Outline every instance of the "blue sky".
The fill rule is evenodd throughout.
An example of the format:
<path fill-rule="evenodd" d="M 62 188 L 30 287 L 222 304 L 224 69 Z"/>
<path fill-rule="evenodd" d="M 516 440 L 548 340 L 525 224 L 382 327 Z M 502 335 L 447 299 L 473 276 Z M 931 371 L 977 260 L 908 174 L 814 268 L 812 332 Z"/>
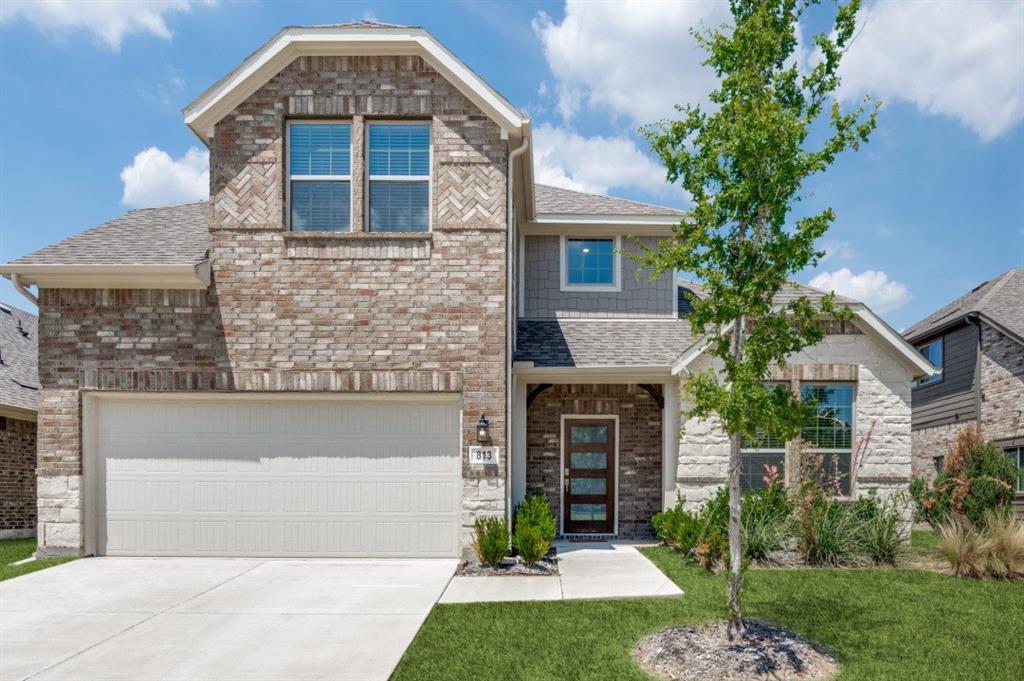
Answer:
<path fill-rule="evenodd" d="M 206 183 L 204 147 L 183 124 L 180 109 L 285 25 L 347 22 L 366 18 L 424 26 L 534 120 L 538 181 L 685 208 L 682 191 L 664 184 L 663 173 L 635 132 L 638 126 L 671 114 L 674 102 L 703 102 L 713 83 L 687 30 L 701 22 L 716 24 L 726 18 L 722 2 L 653 3 L 313 2 L 189 2 L 25 4 L 10 0 L 0 6 L 0 181 L 0 260 L 7 261 L 86 229 L 134 207 L 196 200 Z M 902 328 L 988 278 L 1024 262 L 1024 3 L 1018 0 L 867 2 L 859 35 L 847 57 L 841 98 L 848 103 L 870 93 L 886 101 L 872 142 L 808 184 L 807 210 L 833 206 L 839 219 L 822 244 L 829 254 L 817 270 L 800 277 L 866 300 L 897 328 Z M 826 28 L 828 17 L 821 10 L 807 18 L 805 34 Z M 28 305 L 3 279 L 0 299 L 23 308 Z"/>

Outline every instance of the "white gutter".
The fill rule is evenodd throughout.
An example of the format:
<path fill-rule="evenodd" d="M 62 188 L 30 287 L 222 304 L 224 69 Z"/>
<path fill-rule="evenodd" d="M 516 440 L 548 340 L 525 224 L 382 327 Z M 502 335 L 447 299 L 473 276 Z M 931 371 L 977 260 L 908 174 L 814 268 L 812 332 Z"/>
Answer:
<path fill-rule="evenodd" d="M 14 287 L 20 294 L 31 302 L 34 306 L 38 307 L 38 297 L 29 290 L 21 282 L 18 274 L 13 272 L 8 276 Z"/>
<path fill-rule="evenodd" d="M 505 417 L 506 463 L 505 486 L 506 520 L 510 531 L 513 519 L 512 500 L 512 423 L 514 380 L 512 368 L 514 353 L 513 339 L 515 334 L 516 310 L 512 287 L 514 262 L 513 253 L 513 244 L 515 240 L 515 222 L 513 214 L 513 161 L 528 150 L 530 142 L 529 136 L 524 136 L 522 144 L 508 154 L 506 187 L 507 199 L 506 215 L 507 221 L 506 246 L 506 412 Z M 521 287 L 523 282 L 518 282 Z"/>
<path fill-rule="evenodd" d="M 10 279 L 14 283 L 17 278 L 21 286 L 34 284 L 39 288 L 136 288 L 203 289 L 210 285 L 210 269 L 209 260 L 204 258 L 202 262 L 171 264 L 34 264 L 30 263 L 0 265 L 0 274 Z"/>

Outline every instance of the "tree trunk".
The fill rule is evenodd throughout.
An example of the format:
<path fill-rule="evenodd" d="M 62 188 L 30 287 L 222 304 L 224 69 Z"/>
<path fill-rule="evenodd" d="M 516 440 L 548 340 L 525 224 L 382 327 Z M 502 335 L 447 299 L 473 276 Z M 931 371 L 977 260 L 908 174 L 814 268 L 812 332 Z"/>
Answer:
<path fill-rule="evenodd" d="M 742 638 L 745 634 L 745 624 L 742 617 L 740 594 L 742 586 L 742 547 L 741 524 L 741 500 L 740 479 L 742 435 L 734 432 L 730 437 L 729 476 L 728 482 L 729 500 L 729 516 L 728 533 L 730 562 L 728 584 L 728 606 L 729 612 L 728 637 L 731 641 L 738 636 Z M 739 362 L 742 358 L 742 348 L 744 328 L 744 321 L 742 317 L 735 322 L 732 336 L 731 349 L 733 358 Z"/>

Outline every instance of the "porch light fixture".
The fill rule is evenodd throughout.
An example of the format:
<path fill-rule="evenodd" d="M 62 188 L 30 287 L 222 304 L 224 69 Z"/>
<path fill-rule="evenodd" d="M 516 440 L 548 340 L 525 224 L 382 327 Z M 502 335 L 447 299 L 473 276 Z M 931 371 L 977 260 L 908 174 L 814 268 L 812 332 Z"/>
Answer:
<path fill-rule="evenodd" d="M 489 431 L 489 423 L 484 414 L 481 414 L 480 418 L 477 424 L 477 440 L 479 444 L 486 445 L 490 443 L 491 439 Z"/>

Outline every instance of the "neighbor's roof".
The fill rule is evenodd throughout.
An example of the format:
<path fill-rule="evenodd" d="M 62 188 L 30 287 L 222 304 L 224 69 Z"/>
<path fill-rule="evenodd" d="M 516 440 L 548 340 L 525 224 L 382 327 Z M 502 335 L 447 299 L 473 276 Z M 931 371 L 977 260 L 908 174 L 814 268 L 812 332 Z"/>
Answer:
<path fill-rule="evenodd" d="M 969 314 L 977 314 L 998 325 L 1024 342 L 1024 268 L 1014 268 L 980 285 L 913 325 L 903 333 L 904 337 L 912 341 L 920 339 L 962 320 Z"/>
<path fill-rule="evenodd" d="M 539 215 L 549 214 L 556 215 L 587 215 L 683 217 L 687 213 L 679 209 L 649 204 L 613 197 L 571 190 L 540 184 L 534 184 L 536 212 Z"/>
<path fill-rule="evenodd" d="M 75 265 L 148 265 L 195 264 L 205 259 L 209 245 L 208 226 L 210 205 L 206 202 L 167 207 L 133 210 L 113 220 L 13 261 L 11 265 L 39 265 L 52 264 Z"/>
<path fill-rule="evenodd" d="M 689 322 L 685 320 L 605 319 L 562 319 L 558 320 L 520 320 L 517 326 L 517 348 L 514 361 L 532 361 L 536 367 L 656 366 L 670 366 L 679 354 L 694 343 Z"/>
<path fill-rule="evenodd" d="M 35 411 L 39 384 L 38 377 L 37 319 L 34 315 L 9 305 L 0 303 L 0 408 L 5 407 Z"/>

